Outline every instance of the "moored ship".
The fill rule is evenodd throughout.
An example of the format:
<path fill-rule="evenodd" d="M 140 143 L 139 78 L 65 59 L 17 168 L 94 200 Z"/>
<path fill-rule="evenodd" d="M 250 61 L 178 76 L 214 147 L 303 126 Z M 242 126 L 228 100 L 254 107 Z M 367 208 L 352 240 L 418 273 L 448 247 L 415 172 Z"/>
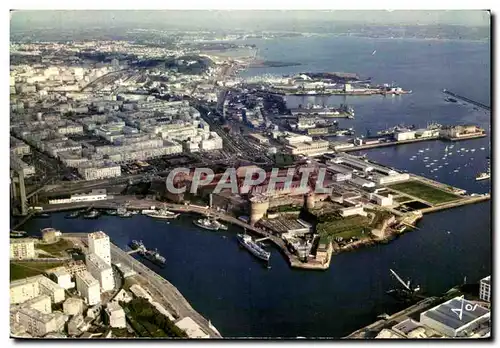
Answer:
<path fill-rule="evenodd" d="M 220 223 L 216 220 L 208 218 L 203 218 L 205 219 L 198 219 L 192 222 L 195 224 L 195 225 L 204 229 L 217 231 L 217 230 L 221 229 L 222 230 L 227 230 L 227 226 L 224 225 Z"/>
<path fill-rule="evenodd" d="M 173 219 L 178 217 L 179 215 L 180 214 L 169 211 L 165 209 L 161 209 L 157 211 L 156 210 L 150 211 L 143 211 L 143 214 L 150 217 L 154 218 L 163 219 Z"/>
<path fill-rule="evenodd" d="M 140 254 L 142 256 L 153 263 L 158 264 L 156 265 L 162 266 L 164 265 L 166 261 L 165 257 L 161 256 L 158 252 L 156 248 L 153 252 L 152 250 L 141 251 Z"/>
<path fill-rule="evenodd" d="M 258 258 L 264 261 L 269 261 L 270 256 L 270 252 L 267 251 L 262 248 L 259 244 L 254 241 L 253 240 L 251 236 L 244 234 L 238 234 L 237 237 L 239 244 L 245 248 Z"/>
<path fill-rule="evenodd" d="M 476 181 L 487 180 L 485 179 L 490 179 L 490 173 L 488 172 L 484 172 L 479 174 L 476 176 Z"/>

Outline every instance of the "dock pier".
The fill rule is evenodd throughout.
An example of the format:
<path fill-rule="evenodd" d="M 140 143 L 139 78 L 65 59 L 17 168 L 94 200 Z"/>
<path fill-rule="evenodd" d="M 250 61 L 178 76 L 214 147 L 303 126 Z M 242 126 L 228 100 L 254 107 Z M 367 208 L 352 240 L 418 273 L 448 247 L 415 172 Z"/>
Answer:
<path fill-rule="evenodd" d="M 460 95 L 448 90 L 444 89 L 443 92 L 444 93 L 448 95 L 456 98 L 471 104 L 482 108 L 488 111 L 491 111 L 491 107 L 484 104 L 468 98 Z"/>

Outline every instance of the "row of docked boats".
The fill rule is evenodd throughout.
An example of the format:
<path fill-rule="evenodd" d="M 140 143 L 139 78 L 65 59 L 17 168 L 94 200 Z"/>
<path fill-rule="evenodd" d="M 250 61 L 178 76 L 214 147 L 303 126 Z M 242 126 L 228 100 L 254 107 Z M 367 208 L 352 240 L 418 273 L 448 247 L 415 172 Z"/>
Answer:
<path fill-rule="evenodd" d="M 78 218 L 82 217 L 86 219 L 93 219 L 97 218 L 103 214 L 111 216 L 116 216 L 124 218 L 128 218 L 141 213 L 144 215 L 154 218 L 163 219 L 172 219 L 177 218 L 180 214 L 171 212 L 165 209 L 161 209 L 157 210 L 156 209 L 144 210 L 141 211 L 137 210 L 129 210 L 123 207 L 121 207 L 117 209 L 98 210 L 96 209 L 87 209 L 74 211 L 67 215 L 66 214 L 66 218 Z"/>

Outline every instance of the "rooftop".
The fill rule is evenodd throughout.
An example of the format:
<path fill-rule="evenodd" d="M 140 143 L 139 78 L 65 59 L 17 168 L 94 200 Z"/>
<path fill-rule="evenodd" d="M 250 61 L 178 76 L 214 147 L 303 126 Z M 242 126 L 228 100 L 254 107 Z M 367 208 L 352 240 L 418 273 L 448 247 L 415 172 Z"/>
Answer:
<path fill-rule="evenodd" d="M 88 236 L 89 239 L 95 239 L 93 240 L 109 238 L 105 233 L 101 231 L 96 231 L 98 232 L 89 233 Z"/>
<path fill-rule="evenodd" d="M 422 321 L 422 317 L 427 317 L 443 324 L 455 330 L 460 328 L 490 313 L 489 310 L 478 305 L 461 297 L 457 297 L 420 314 Z M 462 314 L 460 319 L 460 310 L 462 310 Z"/>

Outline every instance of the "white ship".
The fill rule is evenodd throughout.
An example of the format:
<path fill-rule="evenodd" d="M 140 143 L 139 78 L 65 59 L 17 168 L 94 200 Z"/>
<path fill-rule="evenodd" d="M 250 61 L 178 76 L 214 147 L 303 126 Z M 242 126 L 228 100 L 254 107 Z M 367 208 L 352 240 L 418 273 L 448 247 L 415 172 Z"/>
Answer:
<path fill-rule="evenodd" d="M 180 214 L 168 211 L 169 210 L 163 209 L 161 209 L 157 211 L 156 210 L 152 211 L 143 211 L 143 214 L 150 217 L 154 218 L 163 219 L 172 219 L 177 218 Z"/>
<path fill-rule="evenodd" d="M 490 179 L 490 173 L 488 172 L 484 172 L 486 173 L 481 173 L 476 176 L 476 181 L 487 180 L 485 179 Z"/>

